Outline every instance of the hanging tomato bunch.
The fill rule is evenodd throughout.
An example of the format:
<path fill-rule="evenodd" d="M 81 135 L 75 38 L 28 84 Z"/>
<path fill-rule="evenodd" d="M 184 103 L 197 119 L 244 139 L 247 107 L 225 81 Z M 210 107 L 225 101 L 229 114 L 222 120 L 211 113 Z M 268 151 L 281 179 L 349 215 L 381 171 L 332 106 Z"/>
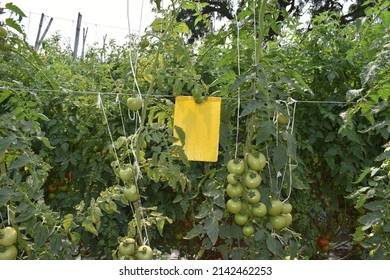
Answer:
<path fill-rule="evenodd" d="M 226 208 L 234 217 L 234 222 L 242 227 L 243 235 L 248 237 L 253 235 L 255 232 L 254 224 L 260 219 L 268 215 L 268 221 L 274 230 L 280 230 L 291 225 L 292 221 L 292 214 L 291 216 L 292 206 L 290 203 L 284 203 L 279 200 L 273 199 L 270 200 L 270 207 L 267 209 L 265 202 L 262 198 L 260 190 L 262 182 L 262 172 L 267 163 L 265 155 L 261 153 L 257 155 L 249 154 L 243 159 L 233 159 L 228 162 L 227 167 L 228 174 L 226 179 L 227 185 L 225 189 L 225 193 L 229 198 L 226 203 Z"/>

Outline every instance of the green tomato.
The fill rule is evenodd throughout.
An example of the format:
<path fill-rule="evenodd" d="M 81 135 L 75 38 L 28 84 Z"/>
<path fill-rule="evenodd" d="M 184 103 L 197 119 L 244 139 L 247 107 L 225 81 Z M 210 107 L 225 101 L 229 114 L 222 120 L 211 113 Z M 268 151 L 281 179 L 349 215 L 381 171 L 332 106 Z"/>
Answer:
<path fill-rule="evenodd" d="M 246 201 L 251 204 L 255 204 L 259 202 L 261 198 L 261 196 L 260 192 L 256 189 L 250 189 L 246 191 L 245 197 Z"/>
<path fill-rule="evenodd" d="M 127 238 L 119 244 L 118 249 L 119 256 L 134 256 L 135 254 L 135 240 L 132 238 Z"/>
<path fill-rule="evenodd" d="M 146 245 L 143 245 L 139 247 L 136 254 L 136 259 L 139 260 L 152 260 L 153 258 L 153 251 L 150 247 Z"/>
<path fill-rule="evenodd" d="M 285 219 L 285 227 L 289 227 L 292 223 L 292 215 L 289 213 L 285 214 L 282 214 L 282 215 Z"/>
<path fill-rule="evenodd" d="M 283 114 L 284 113 L 279 112 L 277 118 L 278 123 L 282 125 L 287 125 L 289 122 L 289 118 Z"/>
<path fill-rule="evenodd" d="M 6 247 L 0 247 L 0 260 L 15 260 L 17 256 L 17 248 L 13 245 Z"/>
<path fill-rule="evenodd" d="M 226 204 L 226 206 L 229 212 L 233 214 L 235 214 L 239 213 L 242 209 L 242 204 L 240 200 L 230 199 L 229 199 Z"/>
<path fill-rule="evenodd" d="M 283 205 L 281 213 L 283 214 L 287 214 L 291 213 L 292 209 L 292 205 L 289 203 L 283 203 Z"/>
<path fill-rule="evenodd" d="M 249 224 L 246 224 L 246 225 L 242 227 L 242 232 L 244 236 L 248 237 L 252 236 L 255 232 L 255 230 L 253 226 Z"/>
<path fill-rule="evenodd" d="M 272 216 L 276 216 L 282 213 L 283 203 L 281 201 L 277 200 L 271 200 L 271 208 L 268 209 L 268 214 Z"/>
<path fill-rule="evenodd" d="M 227 182 L 230 184 L 234 185 L 238 184 L 239 180 L 238 176 L 235 174 L 228 174 L 227 177 Z"/>
<path fill-rule="evenodd" d="M 0 50 L 6 52 L 10 51 L 11 49 L 11 45 L 8 41 L 4 41 L 4 43 L 1 39 L 0 44 Z"/>
<path fill-rule="evenodd" d="M 266 165 L 267 161 L 265 155 L 263 153 L 259 153 L 258 158 L 260 162 L 260 170 L 263 170 Z"/>
<path fill-rule="evenodd" d="M 132 182 L 133 180 L 133 173 L 131 168 L 129 167 L 125 169 L 121 169 L 119 172 L 119 176 L 123 182 L 128 183 L 128 182 Z"/>
<path fill-rule="evenodd" d="M 256 171 L 260 171 L 262 168 L 262 166 L 260 160 L 252 154 L 248 154 L 246 158 L 247 163 L 249 168 L 252 170 Z"/>
<path fill-rule="evenodd" d="M 128 98 L 126 103 L 129 110 L 136 111 L 140 110 L 142 107 L 142 99 L 139 97 L 131 97 L 129 98 Z"/>
<path fill-rule="evenodd" d="M 245 225 L 248 221 L 249 218 L 248 215 L 240 213 L 237 213 L 236 215 L 235 213 L 234 220 L 237 224 L 241 226 Z"/>
<path fill-rule="evenodd" d="M 130 202 L 134 202 L 138 200 L 139 198 L 139 194 L 137 188 L 134 184 L 132 184 L 128 187 L 123 189 L 123 194 L 128 201 Z"/>
<path fill-rule="evenodd" d="M 262 181 L 262 179 L 260 175 L 255 171 L 249 171 L 249 172 L 245 174 L 244 182 L 246 187 L 250 189 L 255 189 L 259 187 Z"/>
<path fill-rule="evenodd" d="M 3 28 L 5 27 L 0 26 L 0 38 L 6 38 L 8 33 L 7 29 Z"/>
<path fill-rule="evenodd" d="M 241 197 L 243 192 L 243 188 L 241 184 L 234 185 L 230 184 L 228 184 L 226 190 L 227 195 L 231 198 L 234 198 Z"/>
<path fill-rule="evenodd" d="M 242 175 L 244 173 L 245 169 L 245 165 L 243 160 L 235 160 L 233 159 L 228 162 L 227 167 L 228 172 L 232 174 Z"/>
<path fill-rule="evenodd" d="M 254 216 L 260 217 L 264 217 L 267 213 L 267 209 L 265 204 L 261 203 L 256 204 L 252 209 L 252 212 Z"/>
<path fill-rule="evenodd" d="M 276 216 L 272 216 L 269 218 L 269 222 L 271 223 L 273 229 L 275 230 L 279 230 L 285 227 L 286 223 L 285 217 L 281 216 L 282 215 L 278 215 Z"/>
<path fill-rule="evenodd" d="M 17 232 L 13 227 L 9 226 L 8 226 L 3 229 L 0 230 L 0 246 L 5 246 L 5 247 L 13 245 L 16 242 L 17 238 Z"/>

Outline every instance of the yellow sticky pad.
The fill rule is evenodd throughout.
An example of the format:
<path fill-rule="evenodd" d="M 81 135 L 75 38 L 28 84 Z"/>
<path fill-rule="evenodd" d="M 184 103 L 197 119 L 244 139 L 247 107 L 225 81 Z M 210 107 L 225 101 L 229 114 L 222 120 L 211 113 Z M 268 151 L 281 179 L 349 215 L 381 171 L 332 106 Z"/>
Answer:
<path fill-rule="evenodd" d="M 218 161 L 219 134 L 220 130 L 221 97 L 210 97 L 202 103 L 196 103 L 192 96 L 177 96 L 175 102 L 174 121 L 174 125 L 180 127 L 185 133 L 185 144 L 183 148 L 188 160 L 193 161 L 214 162 Z M 174 136 L 178 138 L 177 132 L 174 129 Z"/>

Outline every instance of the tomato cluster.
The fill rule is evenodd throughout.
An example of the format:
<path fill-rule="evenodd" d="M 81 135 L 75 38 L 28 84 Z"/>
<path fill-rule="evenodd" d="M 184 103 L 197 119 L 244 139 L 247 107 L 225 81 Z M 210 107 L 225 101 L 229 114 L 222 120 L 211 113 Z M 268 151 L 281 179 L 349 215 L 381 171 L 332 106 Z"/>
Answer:
<path fill-rule="evenodd" d="M 13 227 L 9 226 L 5 227 L 5 228 L 0 230 L 0 260 L 12 260 L 16 259 L 17 255 L 17 249 L 14 244 L 16 243 L 17 239 L 17 232 Z"/>
<path fill-rule="evenodd" d="M 11 50 L 11 45 L 8 41 L 7 39 L 8 33 L 7 29 L 0 25 L 0 51 L 7 52 Z"/>
<path fill-rule="evenodd" d="M 329 251 L 330 247 L 329 249 L 329 240 L 330 236 L 327 234 L 321 237 L 318 237 L 316 240 L 317 243 L 322 250 L 323 251 L 325 252 Z"/>
<path fill-rule="evenodd" d="M 291 225 L 292 221 L 292 214 L 291 216 L 292 206 L 288 203 L 283 203 L 278 200 L 270 200 L 271 207 L 268 210 L 261 196 L 260 187 L 262 183 L 261 171 L 266 167 L 266 157 L 261 152 L 258 155 L 248 154 L 244 160 L 230 160 L 227 165 L 228 174 L 226 179 L 227 184 L 225 191 L 229 198 L 226 203 L 226 208 L 234 217 L 234 222 L 242 227 L 243 235 L 248 237 L 253 235 L 255 232 L 254 224 L 258 218 L 269 216 L 268 220 L 274 230 L 280 230 Z"/>
<path fill-rule="evenodd" d="M 150 247 L 146 245 L 142 245 L 137 248 L 137 246 L 136 241 L 132 238 L 126 237 L 121 240 L 117 249 L 115 253 L 118 259 L 123 260 L 152 260 L 153 258 L 153 251 Z"/>

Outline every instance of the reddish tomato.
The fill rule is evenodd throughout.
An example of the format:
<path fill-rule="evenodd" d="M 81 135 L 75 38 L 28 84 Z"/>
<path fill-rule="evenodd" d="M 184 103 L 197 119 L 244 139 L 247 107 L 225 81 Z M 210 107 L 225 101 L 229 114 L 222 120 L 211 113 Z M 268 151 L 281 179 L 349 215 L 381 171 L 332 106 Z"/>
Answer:
<path fill-rule="evenodd" d="M 324 238 L 317 238 L 316 242 L 317 242 L 318 245 L 322 248 L 326 246 L 328 246 L 328 240 L 327 240 Z"/>
<path fill-rule="evenodd" d="M 72 172 L 69 170 L 67 170 L 66 173 L 66 178 L 70 183 L 72 179 Z"/>
<path fill-rule="evenodd" d="M 183 228 L 187 230 L 191 228 L 192 226 L 192 222 L 188 221 L 184 221 L 186 222 L 183 222 Z"/>

